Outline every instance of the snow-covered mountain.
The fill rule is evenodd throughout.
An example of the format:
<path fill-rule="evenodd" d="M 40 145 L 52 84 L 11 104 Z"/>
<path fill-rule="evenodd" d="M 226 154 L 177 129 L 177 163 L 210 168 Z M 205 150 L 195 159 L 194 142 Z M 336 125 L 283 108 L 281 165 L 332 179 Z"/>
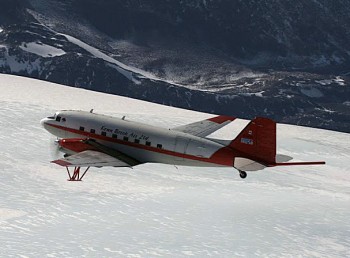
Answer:
<path fill-rule="evenodd" d="M 214 168 L 176 167 L 157 164 L 146 164 L 133 169 L 123 168 L 92 169 L 81 183 L 67 182 L 64 168 L 50 164 L 50 136 L 39 124 L 40 119 L 52 114 L 59 109 L 84 109 L 119 117 L 126 115 L 128 119 L 168 127 L 177 126 L 212 116 L 207 114 L 159 105 L 137 100 L 58 85 L 42 81 L 6 75 L 0 75 L 0 241 L 0 257 L 208 257 L 350 257 L 350 176 L 350 134 L 310 128 L 278 124 L 278 152 L 293 156 L 298 160 L 327 160 L 327 166 L 273 168 L 250 174 L 244 181 L 233 168 Z M 232 139 L 248 121 L 237 120 L 215 133 L 217 138 Z"/>
<path fill-rule="evenodd" d="M 267 116 L 281 122 L 304 125 L 348 132 L 350 127 L 350 90 L 349 86 L 350 48 L 350 2 L 345 0 L 325 1 L 308 1 L 296 0 L 292 4 L 282 0 L 266 2 L 251 0 L 244 1 L 232 0 L 211 1 L 207 0 L 165 1 L 107 0 L 103 1 L 87 0 L 0 0 L 0 72 L 21 75 L 102 92 L 106 92 L 199 111 L 224 114 L 247 118 L 258 116 Z"/>

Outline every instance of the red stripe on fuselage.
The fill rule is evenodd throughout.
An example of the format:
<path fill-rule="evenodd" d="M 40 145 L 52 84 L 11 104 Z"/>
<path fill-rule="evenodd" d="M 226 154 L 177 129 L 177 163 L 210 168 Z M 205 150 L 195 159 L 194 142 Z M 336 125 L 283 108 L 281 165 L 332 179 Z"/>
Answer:
<path fill-rule="evenodd" d="M 96 139 L 111 142 L 136 148 L 149 151 L 182 158 L 215 164 L 232 167 L 233 165 L 233 151 L 229 148 L 224 146 L 217 151 L 209 158 L 205 158 L 177 152 L 171 151 L 150 146 L 143 145 L 125 141 L 109 137 L 83 131 L 79 130 L 52 124 L 48 124 L 48 125 L 65 131 L 84 136 L 86 138 Z"/>

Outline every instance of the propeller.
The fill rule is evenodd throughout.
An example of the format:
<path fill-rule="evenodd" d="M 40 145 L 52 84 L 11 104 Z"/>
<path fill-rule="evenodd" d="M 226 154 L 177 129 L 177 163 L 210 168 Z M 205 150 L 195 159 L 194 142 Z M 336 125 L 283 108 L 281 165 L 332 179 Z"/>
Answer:
<path fill-rule="evenodd" d="M 55 139 L 51 139 L 50 142 L 50 150 L 51 158 L 54 160 L 61 158 L 61 152 L 60 150 L 61 148 L 59 144 L 59 139 L 57 138 Z"/>

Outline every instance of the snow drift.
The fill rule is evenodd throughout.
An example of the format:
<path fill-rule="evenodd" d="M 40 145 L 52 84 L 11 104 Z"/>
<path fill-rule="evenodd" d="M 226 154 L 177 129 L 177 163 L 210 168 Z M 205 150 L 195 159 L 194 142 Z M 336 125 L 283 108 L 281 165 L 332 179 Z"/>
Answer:
<path fill-rule="evenodd" d="M 81 183 L 67 182 L 65 170 L 48 162 L 52 159 L 50 152 L 50 136 L 39 124 L 40 119 L 62 109 L 76 109 L 89 110 L 94 107 L 95 112 L 119 116 L 127 115 L 128 119 L 168 127 L 173 127 L 209 117 L 212 115 L 158 105 L 136 100 L 78 89 L 26 78 L 4 75 L 0 75 L 0 231 L 0 257 L 18 256 L 23 257 L 75 257 L 79 256 L 98 257 L 198 257 L 213 256 L 217 257 L 260 256 L 279 257 L 284 256 L 345 257 L 350 255 L 350 176 L 350 134 L 286 125 L 278 125 L 278 152 L 295 157 L 295 160 L 327 160 L 326 166 L 272 168 L 250 174 L 246 180 L 241 180 L 234 168 L 204 168 L 178 167 L 156 164 L 146 164 L 133 169 L 123 168 L 92 169 Z M 248 121 L 237 120 L 215 133 L 215 138 L 232 139 Z"/>

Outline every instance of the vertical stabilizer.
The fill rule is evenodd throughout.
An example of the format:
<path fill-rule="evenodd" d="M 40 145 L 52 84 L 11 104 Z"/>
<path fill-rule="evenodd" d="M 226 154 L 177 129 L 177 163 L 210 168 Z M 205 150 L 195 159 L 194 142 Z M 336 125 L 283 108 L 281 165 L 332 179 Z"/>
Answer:
<path fill-rule="evenodd" d="M 230 143 L 230 147 L 240 152 L 240 154 L 247 158 L 251 159 L 271 165 L 276 163 L 276 124 L 273 120 L 265 118 L 258 117 L 251 121 L 234 140 Z"/>

